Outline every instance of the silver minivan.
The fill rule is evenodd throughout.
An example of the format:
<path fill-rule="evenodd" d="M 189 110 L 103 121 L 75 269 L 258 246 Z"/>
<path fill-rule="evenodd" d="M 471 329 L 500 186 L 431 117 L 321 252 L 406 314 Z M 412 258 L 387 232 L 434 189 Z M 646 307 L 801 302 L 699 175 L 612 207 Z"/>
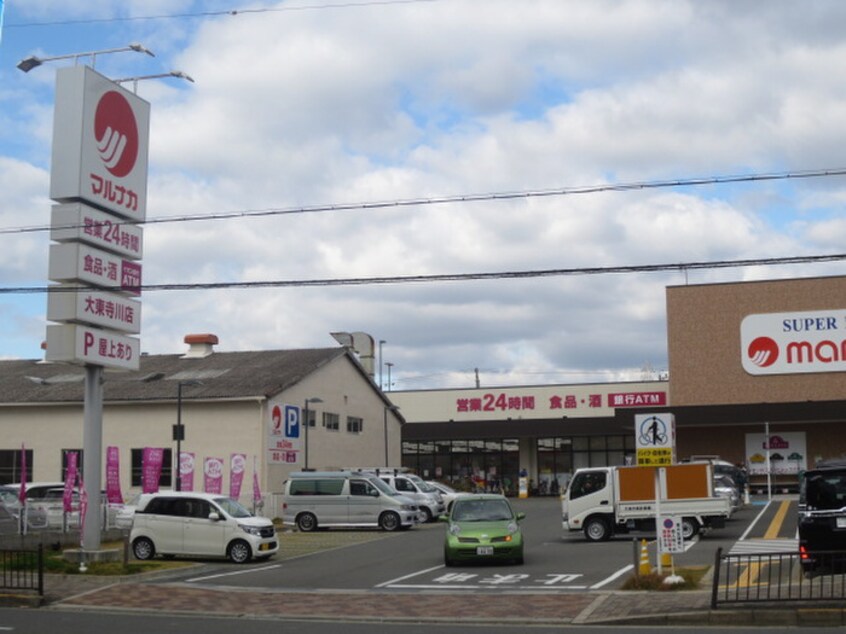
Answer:
<path fill-rule="evenodd" d="M 440 491 L 414 474 L 400 472 L 396 473 L 388 471 L 377 470 L 377 476 L 400 493 L 407 496 L 416 502 L 424 516 L 422 522 L 428 522 L 435 521 L 440 516 L 446 513 L 446 506 Z"/>
<path fill-rule="evenodd" d="M 418 508 L 412 500 L 400 494 L 375 476 L 345 471 L 332 472 L 293 472 L 285 483 L 282 510 L 283 523 L 305 532 L 312 531 L 320 527 L 378 527 L 387 531 L 409 528 L 419 522 Z"/>

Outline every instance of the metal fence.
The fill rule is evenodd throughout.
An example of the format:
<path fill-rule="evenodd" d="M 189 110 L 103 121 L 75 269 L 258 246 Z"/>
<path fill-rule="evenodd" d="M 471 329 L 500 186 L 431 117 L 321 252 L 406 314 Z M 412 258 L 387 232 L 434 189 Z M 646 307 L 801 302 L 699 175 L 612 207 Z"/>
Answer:
<path fill-rule="evenodd" d="M 711 605 L 714 610 L 721 604 L 786 601 L 841 601 L 846 599 L 846 551 L 815 552 L 812 559 L 803 559 L 799 552 L 768 552 L 725 554 L 719 547 L 716 552 L 713 580 Z"/>
<path fill-rule="evenodd" d="M 43 546 L 39 545 L 35 550 L 0 550 L 0 588 L 16 590 L 35 590 L 39 596 L 44 596 L 44 563 Z"/>

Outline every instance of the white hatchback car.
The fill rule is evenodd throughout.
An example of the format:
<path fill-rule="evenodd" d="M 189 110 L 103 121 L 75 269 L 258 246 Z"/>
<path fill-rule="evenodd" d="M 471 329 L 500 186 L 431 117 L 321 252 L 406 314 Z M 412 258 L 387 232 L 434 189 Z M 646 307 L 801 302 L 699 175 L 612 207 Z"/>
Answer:
<path fill-rule="evenodd" d="M 140 560 L 150 559 L 157 554 L 174 556 L 178 555 L 197 557 L 227 557 L 235 563 L 244 563 L 253 558 L 268 558 L 278 551 L 279 545 L 274 525 L 269 519 L 255 516 L 237 502 L 223 495 L 192 492 L 162 492 L 151 495 L 145 506 L 136 508 L 129 540 L 135 557 Z"/>

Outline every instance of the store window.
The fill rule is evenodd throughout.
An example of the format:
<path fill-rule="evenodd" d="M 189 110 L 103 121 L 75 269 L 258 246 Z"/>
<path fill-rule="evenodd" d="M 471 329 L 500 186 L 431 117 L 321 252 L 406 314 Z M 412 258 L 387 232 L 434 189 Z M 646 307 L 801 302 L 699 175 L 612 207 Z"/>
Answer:
<path fill-rule="evenodd" d="M 131 486 L 140 488 L 143 484 L 143 457 L 144 449 L 131 449 Z M 159 488 L 171 488 L 172 484 L 172 451 L 169 447 L 163 449 L 162 467 L 159 479 Z"/>
<path fill-rule="evenodd" d="M 0 484 L 8 484 L 21 482 L 22 467 L 24 456 L 26 461 L 26 481 L 31 483 L 34 466 L 34 457 L 33 450 L 25 448 L 23 456 L 20 449 L 14 450 L 0 450 Z"/>
<path fill-rule="evenodd" d="M 361 433 L 363 430 L 363 419 L 358 417 L 347 416 L 347 432 L 352 433 Z"/>
<path fill-rule="evenodd" d="M 323 426 L 328 430 L 335 431 L 339 431 L 339 422 L 340 418 L 338 414 L 325 412 L 323 414 Z"/>

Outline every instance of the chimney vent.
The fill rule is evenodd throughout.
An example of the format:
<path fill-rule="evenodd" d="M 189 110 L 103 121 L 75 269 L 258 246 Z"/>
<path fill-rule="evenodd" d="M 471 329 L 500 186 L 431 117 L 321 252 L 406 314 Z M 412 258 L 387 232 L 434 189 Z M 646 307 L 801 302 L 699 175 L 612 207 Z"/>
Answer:
<path fill-rule="evenodd" d="M 218 337 L 213 334 L 190 334 L 185 336 L 184 343 L 189 344 L 189 350 L 181 358 L 185 359 L 196 358 L 204 358 L 214 353 L 213 346 L 219 343 Z"/>

